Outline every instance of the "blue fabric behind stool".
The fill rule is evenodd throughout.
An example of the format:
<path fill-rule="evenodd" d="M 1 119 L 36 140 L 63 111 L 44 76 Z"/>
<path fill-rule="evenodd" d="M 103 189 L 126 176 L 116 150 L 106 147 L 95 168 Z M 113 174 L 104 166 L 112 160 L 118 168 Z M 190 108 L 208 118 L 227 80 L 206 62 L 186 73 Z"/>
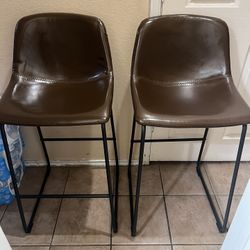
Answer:
<path fill-rule="evenodd" d="M 16 175 L 17 180 L 19 186 L 24 172 L 24 165 L 22 161 L 23 143 L 19 130 L 19 126 L 7 125 L 5 125 L 5 129 L 7 136 L 12 159 L 13 163 L 13 165 Z M 11 203 L 14 197 L 14 190 L 13 190 L 11 178 L 6 158 L 2 140 L 1 135 L 0 138 L 0 205 L 8 204 Z"/>

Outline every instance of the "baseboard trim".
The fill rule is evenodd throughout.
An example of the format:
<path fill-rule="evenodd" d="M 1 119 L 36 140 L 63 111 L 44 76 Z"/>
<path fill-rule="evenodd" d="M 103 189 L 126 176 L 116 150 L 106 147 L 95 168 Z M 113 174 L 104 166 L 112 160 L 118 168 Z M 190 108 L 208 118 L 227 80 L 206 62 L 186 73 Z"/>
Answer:
<path fill-rule="evenodd" d="M 82 166 L 105 166 L 105 161 L 103 160 L 76 160 L 78 161 L 70 160 L 52 160 L 51 163 L 52 166 L 60 167 L 69 166 L 75 166 L 73 167 Z M 24 163 L 26 167 L 35 166 L 45 166 L 46 162 L 45 161 L 25 160 L 24 159 Z M 154 161 L 154 163 L 158 164 L 171 163 L 175 164 L 176 163 L 194 163 L 197 161 Z M 210 163 L 222 163 L 220 162 L 234 163 L 234 161 L 205 161 L 203 162 Z M 126 160 L 120 160 L 119 163 L 120 166 L 128 166 L 128 161 Z M 110 160 L 110 164 L 111 166 L 115 166 L 115 160 Z M 131 164 L 133 165 L 137 165 L 138 161 L 137 160 L 133 160 Z M 243 163 L 250 163 L 250 161 L 240 161 Z M 147 165 L 149 164 L 144 164 Z"/>
<path fill-rule="evenodd" d="M 64 166 L 105 166 L 105 161 L 103 160 L 76 160 L 78 161 L 70 160 L 50 160 L 51 166 L 63 167 Z M 45 166 L 47 162 L 43 161 L 27 160 L 24 160 L 25 167 L 26 166 Z M 120 160 L 119 163 L 120 166 L 126 166 L 128 165 L 128 161 L 126 160 Z M 115 160 L 110 160 L 110 164 L 111 166 L 115 166 Z M 135 159 L 133 162 L 132 160 L 132 165 L 136 165 L 137 163 L 137 161 Z"/>

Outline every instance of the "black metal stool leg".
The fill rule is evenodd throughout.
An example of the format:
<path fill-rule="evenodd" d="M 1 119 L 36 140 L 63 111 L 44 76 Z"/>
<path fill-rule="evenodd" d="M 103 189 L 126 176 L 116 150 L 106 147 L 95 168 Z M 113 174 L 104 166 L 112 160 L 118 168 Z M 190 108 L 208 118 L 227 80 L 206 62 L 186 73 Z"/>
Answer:
<path fill-rule="evenodd" d="M 101 124 L 102 134 L 104 151 L 105 161 L 106 168 L 107 180 L 109 196 L 111 213 L 111 220 L 112 228 L 114 232 L 117 232 L 116 224 L 115 219 L 115 214 L 113 200 L 112 182 L 111 177 L 109 161 L 108 146 L 107 141 L 106 130 L 106 126 L 105 124 Z"/>
<path fill-rule="evenodd" d="M 202 155 L 206 140 L 208 132 L 208 130 L 210 129 L 206 128 L 202 139 L 202 142 L 198 158 L 196 168 L 198 175 L 200 175 L 201 169 L 200 171 L 201 159 Z"/>
<path fill-rule="evenodd" d="M 11 177 L 14 190 L 18 208 L 21 219 L 22 224 L 25 232 L 28 233 L 31 231 L 32 224 L 27 225 L 25 218 L 24 212 L 20 196 L 18 187 L 15 173 L 12 162 L 11 155 L 8 144 L 6 133 L 4 127 L 5 126 L 1 124 L 0 127 L 3 143 L 6 155 L 7 161 L 8 164 Z"/>
<path fill-rule="evenodd" d="M 39 194 L 37 195 L 37 199 L 34 206 L 30 219 L 30 224 L 29 222 L 30 228 L 30 232 L 31 230 L 33 225 L 33 221 L 41 199 L 40 195 L 42 195 L 48 178 L 51 170 L 51 167 L 47 151 L 46 146 L 44 142 L 44 141 L 40 127 L 37 127 L 38 132 L 39 136 L 43 149 L 44 154 L 46 159 L 47 164 L 46 167 L 46 172 L 43 179 L 41 187 L 39 191 Z"/>
<path fill-rule="evenodd" d="M 48 154 L 44 140 L 41 129 L 38 125 L 37 129 L 39 136 L 42 146 L 43 150 L 47 165 L 46 166 L 46 175 L 49 176 L 51 169 L 50 161 L 49 158 Z"/>
<path fill-rule="evenodd" d="M 141 129 L 141 136 L 140 147 L 139 160 L 137 178 L 136 192 L 135 201 L 135 207 L 133 215 L 132 228 L 132 236 L 136 236 L 137 226 L 138 211 L 139 205 L 139 200 L 141 181 L 142 167 L 143 163 L 143 159 L 145 140 L 146 130 L 146 126 L 142 126 Z"/>
<path fill-rule="evenodd" d="M 227 230 L 228 219 L 229 217 L 232 201 L 234 192 L 240 164 L 245 138 L 247 129 L 247 125 L 242 125 L 242 129 L 239 146 L 238 150 L 234 169 L 231 183 L 230 188 L 225 214 L 225 215 L 222 222 L 212 199 L 211 195 L 208 188 L 202 173 L 200 170 L 200 158 L 198 159 L 197 166 L 198 172 L 200 177 L 207 196 L 210 205 L 215 217 L 218 229 L 221 233 L 225 233 Z"/>
<path fill-rule="evenodd" d="M 115 157 L 116 166 L 115 171 L 115 222 L 116 226 L 115 227 L 116 231 L 114 232 L 117 232 L 118 228 L 118 206 L 119 182 L 119 178 L 120 174 L 119 167 L 118 153 L 116 139 L 115 129 L 113 116 L 113 112 L 111 110 L 111 124 L 112 134 L 113 142 Z"/>
<path fill-rule="evenodd" d="M 40 189 L 38 195 L 36 195 L 37 198 L 33 208 L 32 211 L 29 221 L 27 225 L 25 218 L 22 204 L 21 199 L 21 195 L 18 188 L 14 170 L 11 158 L 11 155 L 9 150 L 8 145 L 6 134 L 4 129 L 4 125 L 1 125 L 1 132 L 3 140 L 4 147 L 6 154 L 6 156 L 8 163 L 13 184 L 14 189 L 20 216 L 24 230 L 26 233 L 30 233 L 33 225 L 33 221 L 37 211 L 40 201 L 41 197 L 40 197 L 43 193 L 44 188 L 49 175 L 50 170 L 50 166 L 46 149 L 43 141 L 42 140 L 43 146 L 45 150 L 45 154 L 48 164 L 44 178 Z M 40 127 L 38 130 L 39 131 Z"/>
<path fill-rule="evenodd" d="M 232 178 L 230 190 L 228 200 L 226 209 L 223 223 L 222 228 L 222 232 L 226 232 L 227 230 L 227 226 L 229 215 L 233 197 L 234 192 L 238 174 L 243 148 L 244 146 L 245 138 L 247 130 L 247 125 L 242 125 L 242 131 L 239 146 L 236 159 L 234 170 Z"/>
<path fill-rule="evenodd" d="M 130 208 L 131 225 L 131 229 L 132 231 L 133 217 L 133 198 L 132 181 L 131 164 L 132 160 L 133 150 L 134 140 L 136 124 L 135 117 L 133 117 L 132 131 L 131 134 L 130 149 L 128 165 L 128 172 L 129 190 Z"/>

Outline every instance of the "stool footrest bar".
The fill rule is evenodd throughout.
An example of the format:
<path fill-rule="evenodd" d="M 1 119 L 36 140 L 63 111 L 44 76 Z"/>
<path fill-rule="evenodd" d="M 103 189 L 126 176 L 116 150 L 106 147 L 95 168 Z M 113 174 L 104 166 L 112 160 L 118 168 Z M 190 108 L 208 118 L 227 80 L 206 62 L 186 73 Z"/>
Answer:
<path fill-rule="evenodd" d="M 19 197 L 23 199 L 27 199 L 44 198 L 52 199 L 57 198 L 109 198 L 109 195 L 107 194 L 42 194 L 38 195 L 34 194 L 20 194 Z"/>
<path fill-rule="evenodd" d="M 172 138 L 172 139 L 170 138 L 168 139 L 145 139 L 144 143 L 145 141 L 145 143 L 154 142 L 169 142 L 184 141 L 201 141 L 204 139 L 202 138 Z M 139 143 L 142 141 L 140 140 L 133 140 L 134 143 Z"/>
<path fill-rule="evenodd" d="M 102 138 L 98 138 L 100 137 L 94 138 L 95 137 L 89 138 L 61 138 L 54 137 L 52 138 L 43 138 L 43 141 L 101 141 L 104 139 Z M 114 138 L 107 138 L 107 140 L 114 140 Z"/>

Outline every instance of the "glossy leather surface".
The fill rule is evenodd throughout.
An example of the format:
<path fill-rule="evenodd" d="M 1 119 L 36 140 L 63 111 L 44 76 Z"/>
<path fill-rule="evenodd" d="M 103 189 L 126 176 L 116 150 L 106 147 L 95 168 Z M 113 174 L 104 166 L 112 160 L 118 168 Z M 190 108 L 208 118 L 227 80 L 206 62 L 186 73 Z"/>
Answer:
<path fill-rule="evenodd" d="M 109 118 L 111 110 L 113 90 L 113 76 L 112 65 L 108 41 L 104 25 L 100 20 L 94 17 L 74 14 L 56 13 L 47 13 L 29 16 L 22 18 L 17 24 L 16 28 L 14 45 L 13 70 L 11 80 L 0 101 L 0 119 L 1 123 L 19 124 L 26 125 L 77 125 L 102 123 L 106 122 Z"/>
<path fill-rule="evenodd" d="M 145 19 L 138 29 L 135 45 L 132 64 L 131 83 L 131 87 L 136 120 L 141 124 L 145 125 L 165 127 L 211 127 L 228 126 L 246 124 L 250 122 L 250 109 L 236 89 L 231 76 L 229 48 L 229 34 L 227 25 L 220 19 L 209 17 L 189 15 L 170 15 Z"/>

